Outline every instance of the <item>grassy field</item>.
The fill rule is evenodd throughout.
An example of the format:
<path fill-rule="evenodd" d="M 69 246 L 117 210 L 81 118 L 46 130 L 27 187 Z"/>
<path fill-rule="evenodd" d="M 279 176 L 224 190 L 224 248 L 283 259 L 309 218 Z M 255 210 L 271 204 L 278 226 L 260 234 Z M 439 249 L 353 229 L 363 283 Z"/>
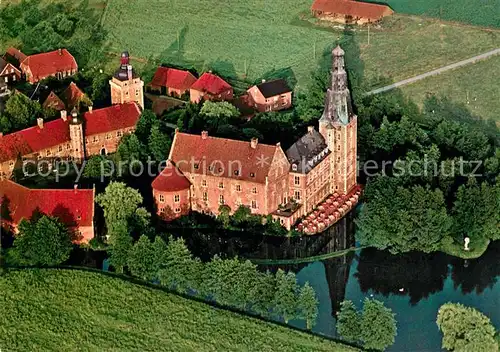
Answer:
<path fill-rule="evenodd" d="M 273 324 L 265 323 L 160 291 L 147 288 L 96 273 L 60 270 L 26 270 L 12 272 L 0 277 L 0 348 L 4 351 L 22 350 L 27 351 L 87 351 L 132 350 L 151 351 L 155 350 L 172 351 L 357 351 L 352 348 Z"/>
<path fill-rule="evenodd" d="M 422 16 L 426 16 L 435 17 L 443 20 L 463 22 L 481 26 L 487 26 L 500 27 L 500 0 L 380 0 L 365 0 L 380 3 L 385 3 L 391 6 L 397 13 L 404 13 Z"/>
<path fill-rule="evenodd" d="M 500 125 L 500 56 L 496 56 L 487 60 L 462 68 L 444 73 L 401 88 L 402 92 L 421 106 L 427 96 L 430 94 L 449 97 L 452 101 L 466 105 L 471 112 L 482 117 L 496 120 Z"/>
<path fill-rule="evenodd" d="M 103 23 L 108 33 L 109 42 L 113 51 L 130 50 L 132 56 L 145 58 L 158 57 L 161 62 L 192 66 L 199 70 L 213 69 L 226 76 L 256 80 L 273 69 L 291 68 L 297 79 L 299 89 L 307 87 L 312 72 L 322 60 L 322 56 L 335 41 L 344 39 L 342 30 L 315 23 L 307 16 L 311 0 L 296 0 L 293 7 L 285 0 L 268 1 L 264 0 L 234 0 L 230 2 L 214 2 L 207 0 L 139 0 L 132 2 L 121 0 L 109 0 Z M 409 16 L 394 16 L 383 23 L 382 28 L 371 28 L 369 46 L 367 28 L 356 28 L 354 39 L 359 45 L 364 65 L 364 76 L 372 88 L 388 81 L 397 81 L 500 47 L 500 31 L 482 29 Z"/>

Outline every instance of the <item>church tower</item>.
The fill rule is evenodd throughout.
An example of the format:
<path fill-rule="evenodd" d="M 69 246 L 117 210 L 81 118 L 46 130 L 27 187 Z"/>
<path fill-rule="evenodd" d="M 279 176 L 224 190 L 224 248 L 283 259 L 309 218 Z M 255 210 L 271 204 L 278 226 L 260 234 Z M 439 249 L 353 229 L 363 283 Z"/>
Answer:
<path fill-rule="evenodd" d="M 331 87 L 327 90 L 324 111 L 319 121 L 319 130 L 325 139 L 331 153 L 330 178 L 330 189 L 331 193 L 347 194 L 356 184 L 357 168 L 357 116 L 353 113 L 350 93 L 347 84 L 347 74 L 344 63 L 344 52 L 338 45 L 332 52 L 333 62 L 331 76 Z"/>
<path fill-rule="evenodd" d="M 82 163 L 85 158 L 85 148 L 83 132 L 83 121 L 81 117 L 80 117 L 76 108 L 74 108 L 71 113 L 71 119 L 69 122 L 70 135 L 71 145 L 71 155 L 73 159 L 76 163 Z"/>
<path fill-rule="evenodd" d="M 122 52 L 120 60 L 120 68 L 115 73 L 109 82 L 111 90 L 111 98 L 112 104 L 119 104 L 131 102 L 136 102 L 144 110 L 144 83 L 134 71 L 132 66 L 129 62 L 129 52 Z"/>

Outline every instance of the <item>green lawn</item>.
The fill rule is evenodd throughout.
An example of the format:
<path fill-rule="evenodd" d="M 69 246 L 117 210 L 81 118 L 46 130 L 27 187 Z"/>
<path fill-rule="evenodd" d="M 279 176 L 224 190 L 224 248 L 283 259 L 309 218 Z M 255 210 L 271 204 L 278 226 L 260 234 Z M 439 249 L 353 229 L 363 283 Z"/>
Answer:
<path fill-rule="evenodd" d="M 160 291 L 133 284 L 118 278 L 111 278 L 98 273 L 63 270 L 25 270 L 10 272 L 0 278 L 0 348 L 4 351 L 22 350 L 27 351 L 110 351 L 132 351 L 293 351 L 356 351 L 356 349 L 273 324 L 246 317 Z"/>
<path fill-rule="evenodd" d="M 500 0 L 380 0 L 365 0 L 370 2 L 385 3 L 391 6 L 397 13 L 404 13 L 422 16 L 429 16 L 438 18 L 443 20 L 454 21 L 473 24 L 475 25 L 500 27 Z"/>
<path fill-rule="evenodd" d="M 209 0 L 137 0 L 132 2 L 124 0 L 109 0 L 103 24 L 108 33 L 108 40 L 112 50 L 116 53 L 128 48 L 133 56 L 141 58 L 159 57 L 161 62 L 183 65 L 191 65 L 200 71 L 212 68 L 226 76 L 256 80 L 269 71 L 288 67 L 292 69 L 298 81 L 299 88 L 307 87 L 311 73 L 316 67 L 326 49 L 343 36 L 343 30 L 315 23 L 308 14 L 312 0 L 295 0 L 293 7 L 288 0 L 269 1 L 265 0 L 238 0 L 214 2 Z M 378 77 L 394 81 L 406 78 L 500 47 L 500 31 L 491 31 L 458 24 L 442 23 L 436 20 L 403 16 L 394 16 L 383 23 L 382 28 L 371 28 L 370 46 L 366 27 L 356 27 L 355 41 L 359 44 L 365 66 L 364 75 L 373 88 L 379 84 Z"/>
<path fill-rule="evenodd" d="M 500 56 L 496 56 L 491 58 L 466 67 L 446 72 L 438 76 L 430 77 L 423 80 L 407 86 L 401 87 L 402 92 L 421 106 L 425 99 L 430 94 L 449 97 L 452 101 L 466 105 L 471 112 L 482 117 L 496 120 L 500 125 Z"/>

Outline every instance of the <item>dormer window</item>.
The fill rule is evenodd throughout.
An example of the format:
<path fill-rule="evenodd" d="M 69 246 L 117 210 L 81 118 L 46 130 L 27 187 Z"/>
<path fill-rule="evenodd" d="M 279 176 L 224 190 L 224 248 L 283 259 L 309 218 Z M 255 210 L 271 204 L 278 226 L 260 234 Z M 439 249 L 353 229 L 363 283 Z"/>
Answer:
<path fill-rule="evenodd" d="M 250 175 L 250 177 L 253 177 L 251 178 L 255 177 L 255 173 L 251 172 Z"/>
<path fill-rule="evenodd" d="M 296 164 L 292 164 L 292 169 L 293 171 L 297 171 L 297 165 Z"/>
<path fill-rule="evenodd" d="M 239 170 L 234 170 L 234 175 L 238 176 L 239 174 Z"/>
<path fill-rule="evenodd" d="M 194 169 L 199 169 L 199 164 L 197 163 L 195 164 L 194 165 Z"/>

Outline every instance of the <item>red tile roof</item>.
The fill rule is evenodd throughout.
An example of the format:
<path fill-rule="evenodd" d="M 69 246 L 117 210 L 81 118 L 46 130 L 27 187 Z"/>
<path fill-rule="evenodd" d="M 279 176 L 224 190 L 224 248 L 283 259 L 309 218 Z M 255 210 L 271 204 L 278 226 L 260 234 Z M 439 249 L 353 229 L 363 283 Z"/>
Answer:
<path fill-rule="evenodd" d="M 312 11 L 319 11 L 329 13 L 333 13 L 363 18 L 367 18 L 373 20 L 378 20 L 385 16 L 391 15 L 393 11 L 389 6 L 382 5 L 351 0 L 315 0 L 312 6 Z"/>
<path fill-rule="evenodd" d="M 221 78 L 211 73 L 206 72 L 191 86 L 191 90 L 192 89 L 199 91 L 206 92 L 213 95 L 222 93 L 233 88 Z"/>
<path fill-rule="evenodd" d="M 49 109 L 50 108 L 54 109 L 58 111 L 64 110 L 66 108 L 64 103 L 52 90 L 41 106 L 45 109 Z"/>
<path fill-rule="evenodd" d="M 172 164 L 169 161 L 165 168 L 155 179 L 152 184 L 152 188 L 158 191 L 166 192 L 170 192 L 184 190 L 189 188 L 190 184 L 189 180 L 185 177 L 179 169 Z"/>
<path fill-rule="evenodd" d="M 70 138 L 68 123 L 60 119 L 59 119 L 45 123 L 42 129 L 37 126 L 32 127 L 0 137 L 0 162 L 16 159 L 20 155 L 24 155 L 36 152 L 68 142 Z"/>
<path fill-rule="evenodd" d="M 29 56 L 22 62 L 21 66 L 23 71 L 30 70 L 34 81 L 56 74 L 58 72 L 76 70 L 78 67 L 75 59 L 66 48 L 45 53 L 42 53 Z"/>
<path fill-rule="evenodd" d="M 79 102 L 87 97 L 83 91 L 73 82 L 71 82 L 69 86 L 66 88 L 62 94 L 62 97 L 67 106 L 67 110 L 70 110 L 77 106 Z"/>
<path fill-rule="evenodd" d="M 265 183 L 276 152 L 279 147 L 275 145 L 267 145 L 259 143 L 253 149 L 250 142 L 241 141 L 222 138 L 210 137 L 203 138 L 199 135 L 188 134 L 178 132 L 175 136 L 171 151 L 170 158 L 184 174 L 189 173 L 213 175 L 261 183 Z M 233 172 L 242 166 L 237 175 Z M 214 166 L 210 171 L 209 168 L 214 162 Z"/>
<path fill-rule="evenodd" d="M 152 80 L 151 85 L 153 86 L 162 87 L 160 86 L 176 89 L 183 91 L 187 90 L 197 81 L 196 77 L 189 72 L 172 68 L 164 67 L 158 67 Z"/>
<path fill-rule="evenodd" d="M 19 64 L 23 62 L 27 57 L 26 55 L 19 50 L 13 47 L 9 47 L 6 51 L 6 54 L 17 60 L 19 63 Z"/>
<path fill-rule="evenodd" d="M 66 143 L 70 141 L 69 122 L 61 119 L 56 120 L 45 123 L 42 129 L 36 126 L 0 137 L 0 162 L 16 159 L 20 155 L 24 155 L 36 152 L 62 144 Z M 84 117 L 85 123 L 84 127 L 86 136 L 114 131 L 135 126 L 140 116 L 141 112 L 136 103 L 129 103 L 125 104 L 121 104 L 85 113 Z"/>
<path fill-rule="evenodd" d="M 140 117 L 141 113 L 139 106 L 135 103 L 127 103 L 123 104 L 118 104 L 113 106 L 87 112 L 84 115 L 84 132 L 85 136 L 89 136 L 132 127 L 136 125 Z"/>
<path fill-rule="evenodd" d="M 57 217 L 69 227 L 82 227 L 93 226 L 94 208 L 94 190 L 90 189 L 29 189 L 25 187 L 8 180 L 0 180 L 0 202 L 7 201 L 8 205 L 10 219 L 3 218 L 17 226 L 22 219 L 29 219 L 36 210 L 48 215 Z"/>

